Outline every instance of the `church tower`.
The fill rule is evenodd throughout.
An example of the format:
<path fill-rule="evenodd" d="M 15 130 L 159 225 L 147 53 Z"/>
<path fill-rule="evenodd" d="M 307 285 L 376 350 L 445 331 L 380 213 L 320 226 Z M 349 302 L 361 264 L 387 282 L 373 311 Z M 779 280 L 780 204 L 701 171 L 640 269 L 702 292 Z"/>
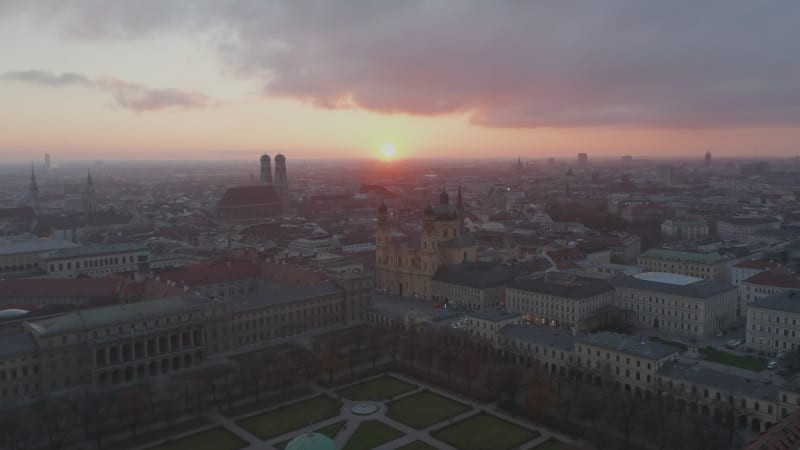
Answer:
<path fill-rule="evenodd" d="M 465 232 L 464 223 L 465 217 L 465 213 L 461 187 L 459 184 L 458 190 L 456 206 L 457 213 L 458 219 L 458 231 L 459 235 L 464 234 Z"/>
<path fill-rule="evenodd" d="M 275 155 L 275 174 L 274 181 L 276 192 L 281 199 L 285 201 L 288 193 L 288 183 L 286 167 L 286 157 L 282 154 Z"/>
<path fill-rule="evenodd" d="M 85 190 L 85 198 L 84 211 L 86 215 L 93 214 L 97 212 L 96 206 L 95 193 L 94 186 L 90 171 L 87 171 L 87 178 Z"/>
<path fill-rule="evenodd" d="M 29 190 L 30 201 L 30 205 L 34 212 L 37 213 L 39 212 L 39 191 L 35 176 L 33 165 L 31 167 L 31 178 Z"/>
<path fill-rule="evenodd" d="M 270 158 L 268 154 L 263 154 L 260 159 L 261 166 L 260 179 L 261 184 L 269 185 L 273 185 L 273 178 L 272 173 L 271 162 Z"/>

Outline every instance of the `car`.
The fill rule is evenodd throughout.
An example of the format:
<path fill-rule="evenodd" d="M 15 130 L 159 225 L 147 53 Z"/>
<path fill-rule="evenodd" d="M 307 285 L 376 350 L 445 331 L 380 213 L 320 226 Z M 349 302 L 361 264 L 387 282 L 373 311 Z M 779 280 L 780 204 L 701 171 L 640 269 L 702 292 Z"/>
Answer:
<path fill-rule="evenodd" d="M 742 341 L 737 339 L 731 339 L 726 342 L 725 347 L 732 349 L 736 348 L 737 347 L 742 344 Z"/>
<path fill-rule="evenodd" d="M 771 361 L 769 361 L 767 365 L 767 368 L 771 370 L 776 368 L 777 366 L 777 361 L 773 360 Z"/>

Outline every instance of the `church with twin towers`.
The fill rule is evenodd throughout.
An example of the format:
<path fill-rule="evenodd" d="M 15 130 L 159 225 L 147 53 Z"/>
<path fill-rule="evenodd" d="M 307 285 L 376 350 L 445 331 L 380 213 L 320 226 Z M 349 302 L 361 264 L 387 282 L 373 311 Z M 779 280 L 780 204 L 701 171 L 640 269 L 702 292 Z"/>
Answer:
<path fill-rule="evenodd" d="M 260 158 L 260 179 L 258 185 L 236 186 L 227 189 L 217 204 L 216 211 L 217 218 L 220 222 L 244 224 L 256 223 L 275 218 L 285 211 L 288 200 L 288 182 L 286 164 L 286 157 L 282 154 L 276 155 L 274 159 L 274 174 L 272 167 L 272 160 L 268 154 L 263 154 Z"/>

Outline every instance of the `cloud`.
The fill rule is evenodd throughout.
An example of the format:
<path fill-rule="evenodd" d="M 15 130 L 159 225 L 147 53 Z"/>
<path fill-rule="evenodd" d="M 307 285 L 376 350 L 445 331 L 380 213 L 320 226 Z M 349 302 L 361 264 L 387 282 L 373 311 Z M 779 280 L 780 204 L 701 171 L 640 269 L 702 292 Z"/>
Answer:
<path fill-rule="evenodd" d="M 166 33 L 205 34 L 214 38 L 222 66 L 262 85 L 266 95 L 295 98 L 326 109 L 359 108 L 378 112 L 423 115 L 466 114 L 474 124 L 491 127 L 596 126 L 648 126 L 682 128 L 800 125 L 800 63 L 796 24 L 800 22 L 800 1 L 776 0 L 767 6 L 748 0 L 673 1 L 609 0 L 601 2 L 443 1 L 363 2 L 358 0 L 267 2 L 256 0 L 205 1 L 163 0 L 156 9 L 132 0 L 98 4 L 95 0 L 68 2 L 18 2 L 18 9 L 56 26 L 71 37 L 98 39 L 132 39 Z"/>
<path fill-rule="evenodd" d="M 186 91 L 174 88 L 150 88 L 146 86 L 109 77 L 93 80 L 84 75 L 75 73 L 63 73 L 59 74 L 41 70 L 27 70 L 25 71 L 12 71 L 0 74 L 0 80 L 22 82 L 54 87 L 74 85 L 96 88 L 111 92 L 116 104 L 123 108 L 139 112 L 160 110 L 169 108 L 192 109 L 208 107 L 211 103 L 208 97 L 202 93 Z"/>
<path fill-rule="evenodd" d="M 136 111 L 152 111 L 170 108 L 194 109 L 207 107 L 210 103 L 208 97 L 201 93 L 185 91 L 173 88 L 155 89 L 111 78 L 104 78 L 98 81 L 99 85 L 111 91 L 117 104 L 122 107 Z"/>
<path fill-rule="evenodd" d="M 51 72 L 39 70 L 29 70 L 25 71 L 12 71 L 0 74 L 0 80 L 15 81 L 33 83 L 48 86 L 81 85 L 92 85 L 92 81 L 83 75 L 75 73 L 66 73 L 56 74 Z"/>

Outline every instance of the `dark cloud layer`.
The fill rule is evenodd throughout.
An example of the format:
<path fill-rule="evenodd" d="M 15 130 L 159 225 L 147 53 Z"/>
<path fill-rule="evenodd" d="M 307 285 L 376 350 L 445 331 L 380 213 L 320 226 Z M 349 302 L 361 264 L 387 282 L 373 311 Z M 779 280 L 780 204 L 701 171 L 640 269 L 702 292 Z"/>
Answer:
<path fill-rule="evenodd" d="M 296 98 L 324 108 L 362 108 L 380 112 L 428 115 L 467 113 L 475 124 L 501 127 L 590 126 L 735 127 L 737 126 L 800 125 L 800 42 L 796 29 L 800 19 L 800 1 L 778 0 L 766 3 L 747 0 L 671 1 L 626 0 L 537 2 L 437 1 L 367 2 L 346 0 L 266 2 L 257 0 L 201 1 L 164 0 L 151 4 L 134 1 L 102 2 L 87 0 L 72 2 L 48 1 L 19 3 L 9 9 L 27 13 L 56 26 L 66 34 L 86 38 L 133 38 L 160 33 L 214 31 L 222 65 L 263 84 L 266 94 Z"/>
<path fill-rule="evenodd" d="M 172 88 L 161 89 L 149 87 L 112 78 L 103 78 L 99 80 L 93 80 L 84 75 L 75 73 L 63 73 L 59 74 L 41 70 L 27 70 L 25 71 L 13 71 L 0 74 L 0 80 L 30 83 L 53 87 L 75 85 L 103 89 L 111 92 L 117 105 L 123 108 L 139 112 L 159 110 L 169 108 L 179 108 L 190 109 L 208 107 L 211 101 L 203 94 Z"/>

